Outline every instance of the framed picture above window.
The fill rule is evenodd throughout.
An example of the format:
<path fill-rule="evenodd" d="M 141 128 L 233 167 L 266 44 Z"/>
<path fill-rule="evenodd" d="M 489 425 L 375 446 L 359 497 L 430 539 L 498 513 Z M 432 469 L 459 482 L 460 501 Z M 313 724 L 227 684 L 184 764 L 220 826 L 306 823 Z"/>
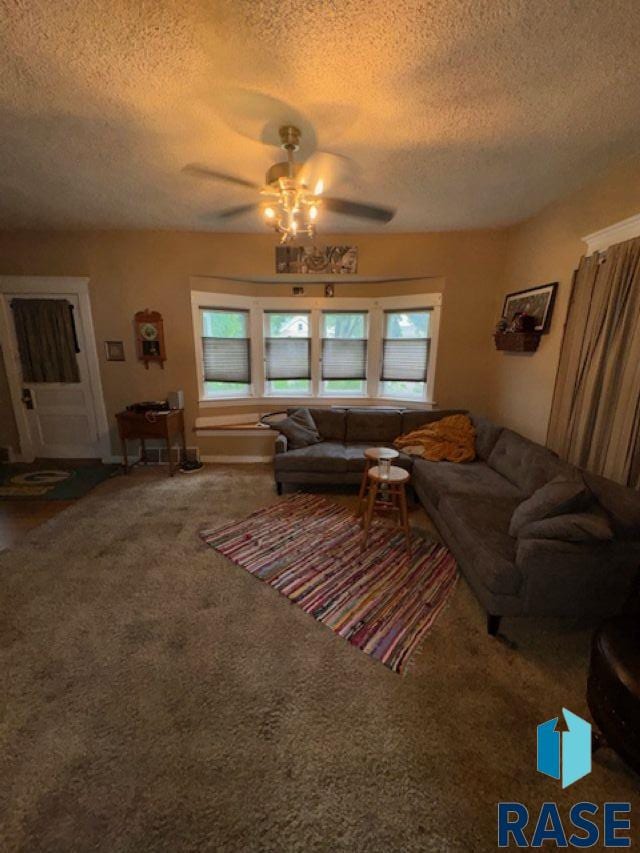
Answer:
<path fill-rule="evenodd" d="M 507 321 L 508 326 L 510 327 L 516 314 L 524 313 L 536 317 L 535 331 L 543 334 L 549 331 L 558 282 L 547 284 L 507 294 L 504 301 L 502 315 Z"/>

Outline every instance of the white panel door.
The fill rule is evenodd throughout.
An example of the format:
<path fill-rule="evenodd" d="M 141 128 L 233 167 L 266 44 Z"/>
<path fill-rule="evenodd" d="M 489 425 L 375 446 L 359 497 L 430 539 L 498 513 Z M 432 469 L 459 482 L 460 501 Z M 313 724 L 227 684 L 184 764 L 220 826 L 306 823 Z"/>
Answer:
<path fill-rule="evenodd" d="M 77 354 L 80 382 L 66 383 L 39 383 L 22 381 L 22 396 L 34 452 L 37 457 L 52 458 L 92 458 L 100 456 L 94 398 L 90 382 L 85 343 L 77 295 L 65 293 L 64 297 L 74 306 L 74 319 L 80 352 Z M 61 298 L 60 293 L 49 297 L 45 294 L 34 294 L 30 296 L 23 293 L 8 295 L 9 305 L 12 298 Z M 12 327 L 14 351 L 21 378 L 22 373 L 14 327 Z"/>

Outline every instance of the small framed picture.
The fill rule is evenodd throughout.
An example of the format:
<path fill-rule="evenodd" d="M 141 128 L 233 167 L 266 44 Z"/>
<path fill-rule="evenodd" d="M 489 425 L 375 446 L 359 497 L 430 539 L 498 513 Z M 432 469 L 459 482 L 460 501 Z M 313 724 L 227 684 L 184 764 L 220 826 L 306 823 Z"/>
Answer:
<path fill-rule="evenodd" d="M 105 349 L 107 361 L 125 361 L 124 341 L 105 341 Z"/>
<path fill-rule="evenodd" d="M 507 294 L 504 301 L 502 315 L 506 320 L 509 328 L 513 322 L 515 315 L 520 314 L 525 314 L 533 316 L 535 321 L 534 331 L 544 334 L 549 331 L 558 283 L 553 282 L 547 284 Z"/>

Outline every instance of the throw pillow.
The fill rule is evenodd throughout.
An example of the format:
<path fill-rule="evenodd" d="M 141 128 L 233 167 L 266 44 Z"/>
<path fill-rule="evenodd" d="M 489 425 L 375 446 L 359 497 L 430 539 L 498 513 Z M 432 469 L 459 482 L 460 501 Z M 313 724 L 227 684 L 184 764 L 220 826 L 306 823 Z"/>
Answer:
<path fill-rule="evenodd" d="M 565 475 L 561 475 L 542 486 L 516 508 L 512 516 L 508 534 L 515 538 L 524 526 L 545 519 L 573 512 L 579 512 L 587 508 L 592 499 L 591 493 L 581 477 L 569 480 Z"/>
<path fill-rule="evenodd" d="M 592 511 L 593 512 L 569 513 L 544 519 L 527 524 L 519 530 L 518 538 L 545 539 L 562 540 L 571 542 L 608 541 L 612 539 L 614 534 L 608 518 L 604 512 Z"/>
<path fill-rule="evenodd" d="M 321 438 L 308 408 L 301 408 L 294 411 L 290 416 L 283 420 L 277 422 L 272 425 L 287 437 L 288 448 L 293 450 L 298 449 L 321 442 Z"/>

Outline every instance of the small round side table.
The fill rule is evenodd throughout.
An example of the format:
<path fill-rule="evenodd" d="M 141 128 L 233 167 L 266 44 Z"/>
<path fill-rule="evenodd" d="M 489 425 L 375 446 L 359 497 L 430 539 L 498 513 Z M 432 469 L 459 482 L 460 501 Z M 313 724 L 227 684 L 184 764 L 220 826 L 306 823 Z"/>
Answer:
<path fill-rule="evenodd" d="M 397 514 L 397 526 L 404 531 L 408 555 L 411 555 L 411 544 L 405 487 L 410 478 L 409 472 L 397 466 L 391 466 L 389 475 L 382 477 L 379 467 L 375 466 L 367 471 L 368 487 L 367 505 L 363 525 L 364 529 L 362 551 L 366 547 L 368 540 L 371 523 L 375 512 L 386 513 L 391 512 Z M 388 500 L 378 501 L 377 496 L 384 486 Z"/>
<path fill-rule="evenodd" d="M 372 466 L 381 460 L 387 460 L 391 461 L 399 457 L 399 452 L 395 449 L 383 447 L 373 447 L 365 450 L 364 454 L 365 458 L 365 465 L 360 486 L 357 506 L 356 517 L 360 517 L 364 510 L 366 505 L 366 497 L 369 484 L 368 473 Z"/>

